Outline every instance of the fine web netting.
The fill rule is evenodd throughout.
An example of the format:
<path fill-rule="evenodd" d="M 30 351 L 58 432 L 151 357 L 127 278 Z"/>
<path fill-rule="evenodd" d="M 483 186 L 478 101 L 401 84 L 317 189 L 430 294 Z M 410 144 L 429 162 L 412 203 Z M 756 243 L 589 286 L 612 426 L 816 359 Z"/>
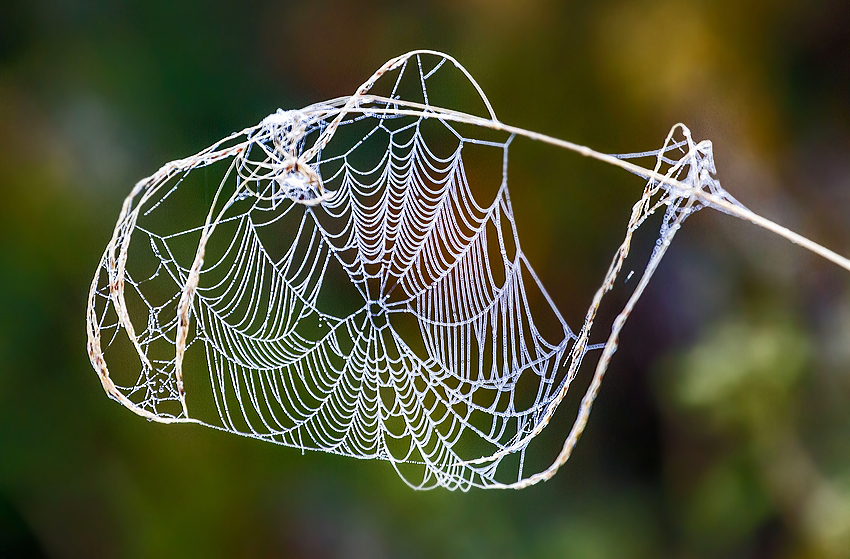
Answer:
<path fill-rule="evenodd" d="M 172 162 L 137 184 L 125 203 L 92 285 L 87 316 L 90 358 L 108 395 L 143 417 L 162 422 L 192 422 L 296 448 L 389 461 L 403 479 L 415 488 L 522 487 L 550 477 L 565 462 L 582 430 L 624 322 L 684 218 L 706 204 L 725 211 L 741 207 L 715 181 L 710 142 L 694 143 L 686 127 L 676 126 L 660 151 L 612 157 L 501 124 L 479 86 L 452 57 L 422 50 L 391 60 L 353 95 L 293 111 L 280 111 L 188 158 Z M 648 180 L 642 196 L 633 208 L 624 239 L 578 330 L 569 328 L 522 249 L 508 189 L 509 150 L 517 134 L 549 142 L 622 166 Z M 661 227 L 656 245 L 624 305 L 595 345 L 591 333 L 603 295 L 614 286 L 637 228 L 660 207 Z M 544 465 L 525 459 L 528 450 L 558 410 L 586 357 L 595 368 L 570 430 Z M 642 169 L 626 160 L 639 157 L 655 158 L 655 170 Z"/>

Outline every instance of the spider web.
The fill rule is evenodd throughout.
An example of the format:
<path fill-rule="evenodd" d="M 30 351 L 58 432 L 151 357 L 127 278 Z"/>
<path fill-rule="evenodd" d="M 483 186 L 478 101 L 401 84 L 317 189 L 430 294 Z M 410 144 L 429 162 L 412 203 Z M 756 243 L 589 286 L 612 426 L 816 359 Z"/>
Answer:
<path fill-rule="evenodd" d="M 108 395 L 140 415 L 161 422 L 192 422 L 296 448 L 389 461 L 406 483 L 416 488 L 521 487 L 551 476 L 568 455 L 581 431 L 622 325 L 681 222 L 701 205 L 679 183 L 726 196 L 714 178 L 710 143 L 694 144 L 686 128 L 674 129 L 661 150 L 621 157 L 656 157 L 657 165 L 632 213 L 626 236 L 578 333 L 569 328 L 522 250 L 508 190 L 508 154 L 516 133 L 498 122 L 486 97 L 468 73 L 450 56 L 423 52 L 391 60 L 354 95 L 294 111 L 281 111 L 189 158 L 172 162 L 137 184 L 125 203 L 92 285 L 88 313 L 89 355 Z M 611 288 L 628 253 L 631 235 L 656 209 L 665 208 L 658 240 L 642 278 L 605 343 L 589 345 L 589 336 L 603 294 Z M 589 351 L 599 354 L 596 372 L 561 454 L 547 470 L 528 473 L 525 450 L 550 421 Z M 488 163 L 469 169 L 463 158 L 471 153 Z M 430 87 L 446 75 L 447 85 Z"/>

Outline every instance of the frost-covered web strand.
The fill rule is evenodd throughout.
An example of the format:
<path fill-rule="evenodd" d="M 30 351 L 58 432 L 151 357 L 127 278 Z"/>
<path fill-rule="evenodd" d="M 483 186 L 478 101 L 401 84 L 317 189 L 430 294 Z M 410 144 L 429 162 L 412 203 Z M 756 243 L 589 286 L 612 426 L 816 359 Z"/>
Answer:
<path fill-rule="evenodd" d="M 432 51 L 418 51 L 390 60 L 352 95 L 294 111 L 280 111 L 192 157 L 173 162 L 137 184 L 126 200 L 90 290 L 87 320 L 90 358 L 108 395 L 140 415 L 161 422 L 192 422 L 292 447 L 389 461 L 406 482 L 415 488 L 523 487 L 551 477 L 569 456 L 584 427 L 622 328 L 684 218 L 706 205 L 775 230 L 805 246 L 811 243 L 751 213 L 726 193 L 715 178 L 710 142 L 693 142 L 687 127 L 676 125 L 661 150 L 616 156 L 500 123 L 481 88 L 455 59 Z M 578 332 L 568 326 L 522 250 L 508 190 L 509 150 L 516 135 L 547 142 L 629 170 L 648 181 L 633 209 L 624 238 Z M 656 246 L 625 305 L 600 344 L 590 341 L 602 298 L 614 286 L 630 250 L 633 234 L 659 209 L 663 215 Z M 543 471 L 526 471 L 526 451 L 557 412 L 585 358 L 596 358 L 594 373 L 560 453 Z M 201 221 L 170 230 L 170 208 L 199 171 L 220 169 L 221 178 Z M 429 83 L 454 70 L 483 104 L 483 117 L 434 105 Z M 502 175 L 484 200 L 463 159 L 471 148 L 495 154 Z M 104 355 L 124 343 L 138 355 L 138 373 L 120 384 L 113 380 Z M 655 156 L 654 169 L 639 167 L 631 159 Z M 389 96 L 371 93 L 375 85 L 391 80 Z M 357 299 L 345 313 L 335 302 L 344 297 Z M 819 247 L 818 253 L 840 263 L 841 258 Z"/>

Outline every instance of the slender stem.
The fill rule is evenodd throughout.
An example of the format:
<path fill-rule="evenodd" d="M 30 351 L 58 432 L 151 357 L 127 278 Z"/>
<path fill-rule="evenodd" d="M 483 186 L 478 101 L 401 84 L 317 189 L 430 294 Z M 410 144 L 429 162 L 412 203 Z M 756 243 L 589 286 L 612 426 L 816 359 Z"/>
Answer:
<path fill-rule="evenodd" d="M 733 204 L 722 198 L 626 160 L 594 150 L 588 147 L 540 133 L 505 124 L 497 120 L 488 119 L 467 114 L 393 99 L 386 99 L 376 96 L 364 96 L 363 101 L 383 102 L 412 107 L 411 109 L 390 108 L 386 109 L 361 107 L 332 109 L 327 112 L 383 114 L 422 116 L 475 125 L 506 132 L 566 149 L 620 168 L 648 180 L 654 180 L 687 193 L 706 204 L 713 206 L 764 229 L 768 230 L 850 271 L 850 260 L 823 246 L 743 207 Z"/>
<path fill-rule="evenodd" d="M 701 198 L 725 211 L 774 233 L 832 262 L 845 269 L 850 271 L 850 260 L 821 245 L 747 209 L 732 204 L 725 200 L 711 194 L 703 192 Z"/>

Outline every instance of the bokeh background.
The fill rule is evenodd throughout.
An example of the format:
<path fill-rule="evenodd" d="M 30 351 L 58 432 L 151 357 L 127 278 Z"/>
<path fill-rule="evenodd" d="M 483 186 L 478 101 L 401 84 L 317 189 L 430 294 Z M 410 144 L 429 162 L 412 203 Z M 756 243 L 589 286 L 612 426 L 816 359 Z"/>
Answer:
<path fill-rule="evenodd" d="M 689 219 L 629 322 L 576 455 L 552 481 L 523 491 L 412 492 L 386 464 L 295 451 L 196 427 L 152 425 L 106 399 L 85 353 L 84 308 L 87 289 L 124 197 L 137 179 L 273 112 L 349 93 L 387 58 L 415 48 L 441 49 L 457 57 L 481 83 L 503 121 L 615 153 L 658 149 L 672 124 L 685 121 L 698 139 L 712 139 L 722 184 L 745 205 L 847 255 L 850 251 L 850 5 L 846 1 L 673 1 L 448 0 L 425 2 L 315 0 L 300 2 L 10 0 L 0 6 L 0 557 L 287 557 L 850 558 L 850 274 L 731 217 L 706 210 Z M 633 177 L 547 146 L 526 142 L 513 149 L 512 197 L 526 251 L 569 317 L 580 317 L 604 272 L 642 185 Z"/>

